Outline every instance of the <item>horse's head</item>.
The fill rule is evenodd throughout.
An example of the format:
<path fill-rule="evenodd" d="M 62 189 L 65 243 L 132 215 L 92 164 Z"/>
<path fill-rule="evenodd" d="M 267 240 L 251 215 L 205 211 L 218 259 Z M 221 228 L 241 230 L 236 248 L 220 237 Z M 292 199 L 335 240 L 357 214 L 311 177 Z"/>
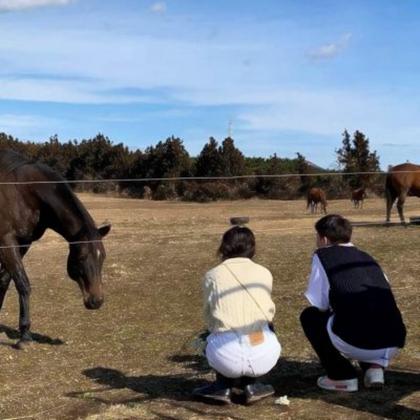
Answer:
<path fill-rule="evenodd" d="M 105 224 L 94 230 L 85 234 L 79 239 L 70 244 L 70 250 L 67 263 L 67 270 L 70 277 L 77 282 L 82 292 L 85 306 L 88 309 L 99 309 L 104 300 L 102 284 L 102 267 L 106 254 L 101 239 L 108 234 L 111 228 L 111 224 Z"/>

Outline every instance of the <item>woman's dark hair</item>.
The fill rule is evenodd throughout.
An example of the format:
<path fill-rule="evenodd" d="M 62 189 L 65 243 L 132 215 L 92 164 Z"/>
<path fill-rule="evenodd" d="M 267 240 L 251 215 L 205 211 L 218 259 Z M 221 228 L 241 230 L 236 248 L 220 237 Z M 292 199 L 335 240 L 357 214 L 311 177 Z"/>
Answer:
<path fill-rule="evenodd" d="M 252 259 L 255 254 L 255 238 L 253 232 L 249 228 L 240 226 L 235 226 L 230 229 L 224 233 L 221 244 L 218 250 L 218 255 L 220 255 L 223 260 L 230 258 L 241 257 L 248 258 Z"/>
<path fill-rule="evenodd" d="M 352 234 L 352 227 L 350 221 L 339 215 L 333 214 L 325 216 L 318 220 L 315 225 L 315 229 L 321 237 L 325 237 L 329 239 L 331 243 L 335 244 L 338 243 L 345 243 L 350 242 Z"/>

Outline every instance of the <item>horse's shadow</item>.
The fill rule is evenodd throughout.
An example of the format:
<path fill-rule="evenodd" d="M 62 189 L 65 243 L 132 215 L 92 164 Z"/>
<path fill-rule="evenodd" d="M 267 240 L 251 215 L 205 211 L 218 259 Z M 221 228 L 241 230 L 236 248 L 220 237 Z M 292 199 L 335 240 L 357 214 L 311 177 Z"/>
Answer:
<path fill-rule="evenodd" d="M 31 332 L 31 336 L 34 342 L 42 344 L 54 345 L 62 345 L 66 343 L 58 338 L 52 338 L 48 336 L 39 333 Z M 0 334 L 4 333 L 11 340 L 20 340 L 20 332 L 13 328 L 0 324 Z M 17 348 L 17 343 L 3 342 L 0 341 L 0 345 L 9 346 L 13 348 Z"/>
<path fill-rule="evenodd" d="M 386 374 L 386 387 L 381 391 L 364 390 L 362 386 L 358 393 L 333 393 L 321 390 L 316 385 L 316 378 L 323 372 L 318 362 L 292 360 L 283 358 L 264 380 L 273 385 L 278 395 L 287 395 L 291 398 L 318 400 L 337 405 L 391 419 L 408 419 L 419 418 L 419 411 L 399 404 L 400 400 L 420 389 L 420 373 L 389 370 Z M 89 398 L 102 403 L 113 403 L 117 402 L 121 404 L 133 403 L 162 398 L 174 401 L 191 401 L 191 392 L 195 387 L 205 384 L 208 380 L 197 377 L 197 373 L 202 375 L 209 371 L 204 358 L 199 356 L 181 355 L 175 355 L 168 358 L 172 361 L 182 364 L 193 371 L 192 373 L 169 375 L 157 375 L 129 376 L 115 369 L 104 367 L 97 367 L 84 370 L 82 373 L 96 383 L 105 387 L 70 393 L 69 397 Z M 118 389 L 128 389 L 142 395 L 141 396 L 117 401 L 111 401 L 107 398 L 102 396 L 104 392 Z"/>

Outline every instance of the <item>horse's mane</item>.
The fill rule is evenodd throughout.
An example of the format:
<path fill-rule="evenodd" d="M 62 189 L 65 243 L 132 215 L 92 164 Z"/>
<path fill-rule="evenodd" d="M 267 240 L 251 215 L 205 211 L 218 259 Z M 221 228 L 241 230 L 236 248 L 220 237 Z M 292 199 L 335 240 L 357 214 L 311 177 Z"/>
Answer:
<path fill-rule="evenodd" d="M 6 176 L 13 172 L 20 167 L 28 164 L 32 164 L 33 162 L 20 154 L 12 150 L 0 150 L 0 173 Z"/>
<path fill-rule="evenodd" d="M 34 167 L 48 180 L 55 181 L 65 181 L 65 179 L 58 173 L 47 165 L 27 158 L 16 152 L 11 150 L 0 150 L 0 179 L 5 178 L 9 175 L 14 173 L 16 174 L 19 169 L 27 165 Z M 67 202 L 70 208 L 81 216 L 85 223 L 91 226 L 95 226 L 94 222 L 89 213 L 79 199 L 66 182 L 58 182 L 53 189 L 54 195 L 58 194 L 63 202 Z M 45 183 L 40 186 L 35 185 L 32 190 L 44 203 L 50 203 L 53 195 L 49 192 L 53 190 L 46 187 Z M 31 181 L 34 179 L 27 179 L 27 181 Z"/>

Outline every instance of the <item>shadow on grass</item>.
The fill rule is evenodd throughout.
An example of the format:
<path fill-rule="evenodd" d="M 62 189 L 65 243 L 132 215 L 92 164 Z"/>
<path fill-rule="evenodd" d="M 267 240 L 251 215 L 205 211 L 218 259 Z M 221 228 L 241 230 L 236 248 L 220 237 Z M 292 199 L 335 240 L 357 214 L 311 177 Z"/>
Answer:
<path fill-rule="evenodd" d="M 420 372 L 393 370 L 389 370 L 385 373 L 386 385 L 382 391 L 364 389 L 362 376 L 359 377 L 359 391 L 354 393 L 338 393 L 321 390 L 316 385 L 316 380 L 319 375 L 325 373 L 317 362 L 292 361 L 285 359 L 280 359 L 277 365 L 270 374 L 270 381 L 280 395 L 285 394 L 292 398 L 319 400 L 332 404 L 375 415 L 392 419 L 409 419 L 420 418 L 420 411 L 399 404 L 400 400 L 420 390 Z"/>
<path fill-rule="evenodd" d="M 99 388 L 91 389 L 79 392 L 73 392 L 67 395 L 73 397 L 87 398 L 108 404 L 109 400 L 101 398 L 100 394 L 107 391 L 119 389 L 128 389 L 144 395 L 140 397 L 128 400 L 118 401 L 118 403 L 127 403 L 144 401 L 159 398 L 166 398 L 176 400 L 190 400 L 190 393 L 193 388 L 201 385 L 206 382 L 201 379 L 190 378 L 192 374 L 161 375 L 128 376 L 121 372 L 115 369 L 103 367 L 97 367 L 88 369 L 81 372 L 97 384 L 106 385 L 106 388 Z"/>
<path fill-rule="evenodd" d="M 362 412 L 392 419 L 408 419 L 419 418 L 419 411 L 399 404 L 401 399 L 420 389 L 420 373 L 390 370 L 386 374 L 387 384 L 383 391 L 364 390 L 362 386 L 358 393 L 333 393 L 319 389 L 316 385 L 316 378 L 323 372 L 319 364 L 315 362 L 309 362 L 286 359 L 281 359 L 273 370 L 262 380 L 273 385 L 279 395 L 287 395 L 291 398 L 314 400 L 320 400 L 331 404 L 338 405 Z M 149 400 L 161 398 L 174 401 L 191 401 L 191 391 L 196 387 L 204 384 L 208 381 L 196 378 L 194 374 L 158 375 L 128 376 L 115 369 L 104 367 L 96 367 L 82 371 L 84 375 L 96 383 L 107 387 L 71 393 L 67 396 L 81 398 L 88 398 L 102 403 L 111 404 L 117 403 L 122 404 L 138 403 Z M 117 389 L 128 389 L 140 394 L 141 396 L 121 401 L 112 401 L 99 395 L 103 392 Z M 197 372 L 203 373 L 203 365 L 199 356 L 171 356 L 172 361 L 192 367 Z M 185 408 L 193 408 L 184 404 Z"/>
<path fill-rule="evenodd" d="M 189 355 L 183 354 L 181 355 L 173 355 L 168 358 L 169 361 L 181 364 L 186 368 L 194 371 L 204 373 L 212 371 L 212 370 L 208 363 L 206 358 L 202 356 L 196 355 Z"/>
<path fill-rule="evenodd" d="M 30 332 L 34 342 L 42 344 L 54 345 L 62 345 L 66 343 L 60 339 L 56 338 L 52 338 L 46 335 L 41 334 L 33 332 Z M 4 325 L 0 325 L 0 334 L 5 333 L 8 338 L 12 340 L 20 340 L 20 332 L 17 330 Z M 9 346 L 16 349 L 16 343 L 10 343 L 0 342 L 1 345 Z"/>

